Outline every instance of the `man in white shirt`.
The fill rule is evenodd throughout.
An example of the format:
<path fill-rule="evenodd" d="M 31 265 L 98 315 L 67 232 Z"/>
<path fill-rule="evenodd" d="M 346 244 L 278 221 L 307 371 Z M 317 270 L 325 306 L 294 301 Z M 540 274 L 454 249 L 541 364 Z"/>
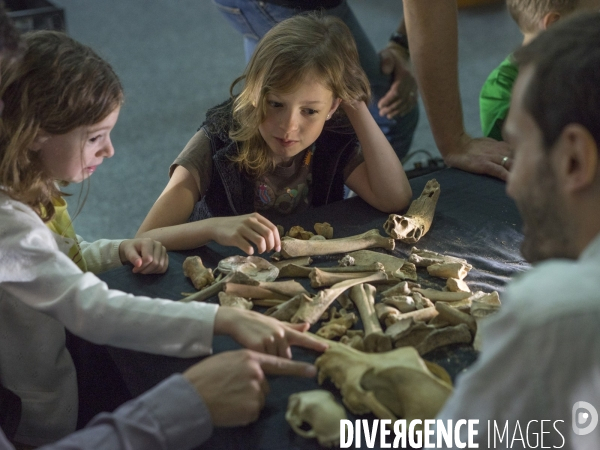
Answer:
<path fill-rule="evenodd" d="M 481 448 L 600 448 L 600 429 L 597 425 L 600 398 L 600 237 L 600 14 L 575 16 L 558 24 L 515 53 L 515 58 L 520 68 L 503 134 L 514 159 L 507 183 L 507 192 L 515 201 L 524 220 L 523 256 L 536 266 L 512 282 L 505 293 L 503 309 L 482 326 L 483 346 L 479 360 L 459 380 L 454 393 L 438 416 L 441 420 L 479 419 L 475 440 Z"/>

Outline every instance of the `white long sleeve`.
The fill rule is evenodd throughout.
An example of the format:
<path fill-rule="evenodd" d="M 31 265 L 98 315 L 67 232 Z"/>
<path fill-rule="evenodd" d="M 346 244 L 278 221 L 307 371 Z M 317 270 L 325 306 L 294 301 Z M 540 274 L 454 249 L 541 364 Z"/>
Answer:
<path fill-rule="evenodd" d="M 214 319 L 218 306 L 204 303 L 183 303 L 135 296 L 110 289 L 92 273 L 84 273 L 59 249 L 55 236 L 29 207 L 0 193 L 0 378 L 5 386 L 20 396 L 23 402 L 23 419 L 17 435 L 21 442 L 38 445 L 61 437 L 72 428 L 77 409 L 77 396 L 73 364 L 64 345 L 64 326 L 75 334 L 92 342 L 152 353 L 184 357 L 204 355 L 211 352 Z M 45 424 L 52 430 L 39 430 Z"/>

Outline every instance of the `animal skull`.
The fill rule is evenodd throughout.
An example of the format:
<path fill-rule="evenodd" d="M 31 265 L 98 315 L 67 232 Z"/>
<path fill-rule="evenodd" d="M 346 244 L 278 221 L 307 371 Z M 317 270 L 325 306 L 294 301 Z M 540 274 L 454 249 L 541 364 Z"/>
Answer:
<path fill-rule="evenodd" d="M 340 420 L 347 418 L 345 410 L 335 399 L 331 392 L 323 390 L 312 390 L 293 394 L 289 397 L 287 410 L 285 418 L 295 432 L 301 436 L 307 438 L 317 438 L 319 444 L 325 447 L 331 447 L 340 443 Z M 307 431 L 303 426 L 307 424 L 311 426 Z"/>

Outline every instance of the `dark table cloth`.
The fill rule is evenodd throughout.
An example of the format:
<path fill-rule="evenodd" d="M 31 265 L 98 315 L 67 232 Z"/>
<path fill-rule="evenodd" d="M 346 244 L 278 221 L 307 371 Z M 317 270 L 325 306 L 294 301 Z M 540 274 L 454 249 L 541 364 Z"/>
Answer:
<path fill-rule="evenodd" d="M 442 188 L 431 230 L 416 245 L 416 247 L 464 258 L 474 267 L 465 280 L 472 290 L 497 291 L 502 295 L 503 287 L 510 277 L 528 268 L 519 253 L 521 222 L 516 206 L 505 194 L 505 183 L 499 180 L 452 169 L 446 169 L 411 180 L 414 198 L 418 197 L 427 181 L 435 177 Z M 286 377 L 269 377 L 270 390 L 264 409 L 258 421 L 246 427 L 231 429 L 216 429 L 211 439 L 202 448 L 268 449 L 319 448 L 316 440 L 308 440 L 295 435 L 284 419 L 289 394 L 318 388 L 317 380 Z M 110 287 L 135 294 L 178 300 L 182 293 L 195 291 L 190 281 L 183 275 L 182 264 L 187 256 L 199 254 L 207 267 L 216 267 L 219 261 L 225 257 L 241 253 L 237 249 L 225 247 L 213 243 L 189 252 L 170 252 L 170 269 L 163 275 L 143 276 L 132 274 L 130 267 L 117 268 L 100 276 Z M 334 227 L 334 238 L 355 235 L 377 227 L 384 233 L 382 226 L 388 216 L 371 207 L 359 198 L 353 198 L 291 216 L 280 223 L 287 229 L 295 224 L 311 231 L 315 222 L 328 222 Z M 173 373 L 182 371 L 200 359 L 182 359 L 147 354 L 113 348 L 108 349 L 132 394 L 138 395 Z M 445 367 L 453 379 L 476 359 L 476 354 L 470 345 L 452 345 L 429 353 L 424 357 Z M 240 348 L 238 344 L 228 337 L 216 336 L 213 343 L 214 353 Z M 313 362 L 318 355 L 312 351 L 294 347 L 294 359 Z M 407 257 L 412 246 L 397 241 L 394 256 Z M 315 257 L 317 264 L 332 265 L 339 257 Z M 327 381 L 323 387 L 332 391 L 339 401 L 339 391 Z M 350 420 L 357 418 L 348 413 Z M 419 276 L 426 277 L 420 269 Z"/>

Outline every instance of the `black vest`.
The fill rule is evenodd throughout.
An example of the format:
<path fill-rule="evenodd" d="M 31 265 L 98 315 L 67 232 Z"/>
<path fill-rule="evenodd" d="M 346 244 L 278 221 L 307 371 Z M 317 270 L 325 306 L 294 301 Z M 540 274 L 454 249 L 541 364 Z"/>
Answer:
<path fill-rule="evenodd" d="M 230 157 L 238 153 L 237 143 L 231 140 L 228 135 L 233 121 L 231 112 L 232 100 L 208 110 L 206 119 L 201 127 L 209 138 L 211 145 L 213 164 L 210 184 L 205 194 L 195 206 L 188 221 L 195 221 L 213 217 L 242 215 L 254 212 L 254 181 L 249 175 L 239 170 L 236 164 L 231 162 Z M 312 167 L 313 188 L 312 206 L 319 206 L 344 199 L 344 187 L 343 170 L 352 154 L 358 141 L 353 129 L 347 118 L 341 112 L 335 114 L 327 123 L 323 131 L 315 143 Z"/>

